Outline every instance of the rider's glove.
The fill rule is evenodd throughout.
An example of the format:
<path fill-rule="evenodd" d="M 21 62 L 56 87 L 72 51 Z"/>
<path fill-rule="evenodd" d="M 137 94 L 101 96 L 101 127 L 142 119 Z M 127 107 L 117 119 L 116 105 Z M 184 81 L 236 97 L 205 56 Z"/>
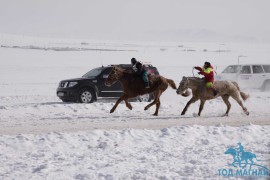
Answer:
<path fill-rule="evenodd" d="M 200 70 L 200 67 L 197 66 L 193 68 L 197 69 L 195 70 Z"/>

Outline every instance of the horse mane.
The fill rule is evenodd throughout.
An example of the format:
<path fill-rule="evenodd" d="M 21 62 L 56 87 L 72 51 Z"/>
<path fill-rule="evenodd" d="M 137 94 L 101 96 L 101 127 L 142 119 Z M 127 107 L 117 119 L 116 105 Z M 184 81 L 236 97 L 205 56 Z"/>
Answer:
<path fill-rule="evenodd" d="M 125 74 L 134 74 L 133 70 L 130 68 L 128 68 L 128 69 L 117 66 L 115 66 L 116 68 Z"/>
<path fill-rule="evenodd" d="M 196 83 L 201 83 L 205 84 L 205 79 L 204 78 L 194 77 L 186 77 L 190 80 L 192 80 L 198 82 Z"/>
<path fill-rule="evenodd" d="M 203 78 L 195 77 L 188 77 L 186 78 L 198 81 L 204 81 L 204 79 Z"/>

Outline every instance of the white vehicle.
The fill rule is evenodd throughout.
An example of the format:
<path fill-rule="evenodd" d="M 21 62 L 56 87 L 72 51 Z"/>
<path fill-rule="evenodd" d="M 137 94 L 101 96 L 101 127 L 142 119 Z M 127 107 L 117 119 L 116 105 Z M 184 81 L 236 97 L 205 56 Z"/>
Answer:
<path fill-rule="evenodd" d="M 269 91 L 270 89 L 270 65 L 266 64 L 249 64 L 241 65 L 243 64 L 239 65 L 230 65 L 226 67 L 222 73 L 216 76 L 216 80 L 233 80 L 237 82 L 241 87 L 248 88 L 258 88 L 262 90 L 263 91 Z"/>

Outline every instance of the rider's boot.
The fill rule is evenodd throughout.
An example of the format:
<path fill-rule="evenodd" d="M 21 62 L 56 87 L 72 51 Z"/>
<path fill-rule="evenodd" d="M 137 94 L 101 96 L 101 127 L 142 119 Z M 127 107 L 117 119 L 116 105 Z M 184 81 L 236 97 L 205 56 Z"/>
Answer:
<path fill-rule="evenodd" d="M 150 88 L 149 83 L 150 82 L 145 82 L 144 84 L 146 89 Z"/>
<path fill-rule="evenodd" d="M 218 93 L 218 90 L 212 87 L 211 90 L 212 88 L 213 94 L 215 97 Z"/>

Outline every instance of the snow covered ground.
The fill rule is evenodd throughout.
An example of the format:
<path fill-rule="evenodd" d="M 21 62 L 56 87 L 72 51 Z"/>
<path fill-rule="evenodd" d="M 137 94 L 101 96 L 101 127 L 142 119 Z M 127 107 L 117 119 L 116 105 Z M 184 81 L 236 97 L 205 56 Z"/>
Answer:
<path fill-rule="evenodd" d="M 269 140 L 270 132 L 269 126 L 260 126 L 252 125 L 239 127 L 219 126 L 181 126 L 159 129 L 161 130 L 143 129 L 101 130 L 89 131 L 85 132 L 63 133 L 55 132 L 40 134 L 32 134 L 4 135 L 0 136 L 0 158 L 1 162 L 0 175 L 1 179 L 197 179 L 216 179 L 220 178 L 217 171 L 231 161 L 232 157 L 223 153 L 229 146 L 233 146 L 240 142 L 246 146 L 246 150 L 251 150 L 256 154 L 258 158 L 265 161 L 259 162 L 263 165 L 269 165 L 270 157 L 269 153 L 270 144 Z"/>
<path fill-rule="evenodd" d="M 192 67 L 196 65 L 202 65 L 204 61 L 211 61 L 220 73 L 226 65 L 237 63 L 237 56 L 242 55 L 248 56 L 240 59 L 242 63 L 270 63 L 270 44 L 265 44 L 181 43 L 147 42 L 103 42 L 84 40 L 47 39 L 4 35 L 0 35 L 0 155 L 0 179 L 155 179 L 210 178 L 214 179 L 223 178 L 218 175 L 218 170 L 230 162 L 233 157 L 223 154 L 227 148 L 241 142 L 246 149 L 256 154 L 258 159 L 263 160 L 259 163 L 270 168 L 270 93 L 251 89 L 243 89 L 252 96 L 244 103 L 250 112 L 250 116 L 246 116 L 235 102 L 231 99 L 232 107 L 229 117 L 221 117 L 227 108 L 220 98 L 207 102 L 200 118 L 193 115 L 198 112 L 198 103 L 192 104 L 185 116 L 179 115 L 190 97 L 185 98 L 177 95 L 175 91 L 169 88 L 161 97 L 161 106 L 158 118 L 153 116 L 154 107 L 147 111 L 142 110 L 147 103 L 131 102 L 133 110 L 128 109 L 121 103 L 113 114 L 108 113 L 116 100 L 101 99 L 92 104 L 64 103 L 60 101 L 56 95 L 56 89 L 60 80 L 79 77 L 91 69 L 97 66 L 130 62 L 131 57 L 135 57 L 142 61 L 150 62 L 156 66 L 162 75 L 173 80 L 178 84 L 183 76 L 192 76 Z"/>

